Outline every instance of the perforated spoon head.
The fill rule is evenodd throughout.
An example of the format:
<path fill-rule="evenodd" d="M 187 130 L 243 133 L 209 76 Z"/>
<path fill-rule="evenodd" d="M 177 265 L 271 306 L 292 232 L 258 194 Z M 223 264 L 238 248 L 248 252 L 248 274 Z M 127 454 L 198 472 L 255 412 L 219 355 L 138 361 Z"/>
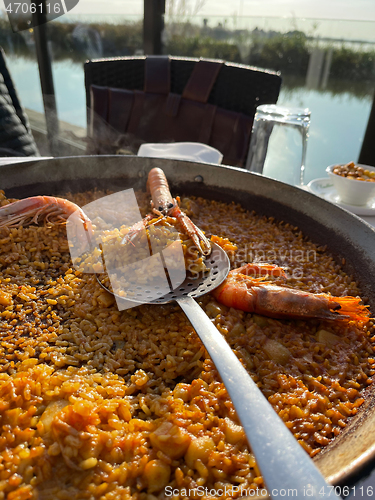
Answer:
<path fill-rule="evenodd" d="M 153 290 L 150 286 L 144 287 L 134 287 L 134 289 L 127 289 L 129 295 L 131 299 L 116 296 L 116 300 L 124 300 L 138 304 L 152 303 L 153 304 L 165 304 L 186 296 L 197 298 L 209 292 L 219 286 L 226 278 L 230 269 L 230 262 L 226 253 L 221 247 L 216 244 L 212 244 L 212 250 L 210 255 L 206 258 L 205 263 L 208 270 L 204 272 L 191 275 L 188 273 L 183 283 L 173 290 L 155 299 L 149 299 L 158 295 L 157 284 Z M 114 295 L 113 292 L 104 285 L 97 276 L 98 282 L 105 290 Z"/>

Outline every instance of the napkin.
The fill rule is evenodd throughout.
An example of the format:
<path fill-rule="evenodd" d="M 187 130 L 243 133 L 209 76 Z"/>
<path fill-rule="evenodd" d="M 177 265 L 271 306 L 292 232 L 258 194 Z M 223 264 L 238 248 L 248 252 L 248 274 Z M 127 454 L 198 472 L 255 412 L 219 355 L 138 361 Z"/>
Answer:
<path fill-rule="evenodd" d="M 153 157 L 174 159 L 187 160 L 215 164 L 221 164 L 223 157 L 222 153 L 216 149 L 205 144 L 192 142 L 178 142 L 174 143 L 146 143 L 141 145 L 138 152 L 138 156 L 149 157 Z"/>

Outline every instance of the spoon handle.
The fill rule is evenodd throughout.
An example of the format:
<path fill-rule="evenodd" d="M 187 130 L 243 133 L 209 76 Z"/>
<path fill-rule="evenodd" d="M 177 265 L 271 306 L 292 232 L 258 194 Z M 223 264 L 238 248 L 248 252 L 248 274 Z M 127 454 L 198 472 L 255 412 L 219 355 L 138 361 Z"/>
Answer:
<path fill-rule="evenodd" d="M 255 456 L 271 498 L 290 497 L 301 499 L 305 498 L 314 499 L 339 498 L 335 491 L 334 487 L 328 484 L 309 456 L 299 444 L 258 388 L 224 338 L 219 332 L 202 309 L 192 297 L 184 296 L 176 300 L 192 324 L 207 350 L 219 373 L 236 410 L 238 416 L 245 431 L 248 441 Z"/>

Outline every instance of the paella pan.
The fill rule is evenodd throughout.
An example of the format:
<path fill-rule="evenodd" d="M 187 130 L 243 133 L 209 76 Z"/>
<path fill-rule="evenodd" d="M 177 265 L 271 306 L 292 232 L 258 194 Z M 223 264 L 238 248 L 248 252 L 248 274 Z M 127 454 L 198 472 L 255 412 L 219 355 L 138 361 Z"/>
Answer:
<path fill-rule="evenodd" d="M 3 429 L 3 491 L 11 498 L 153 498 L 194 486 L 220 489 L 225 484 L 243 485 L 245 492 L 262 487 L 263 483 L 231 404 L 208 356 L 183 315 L 170 308 L 146 306 L 118 314 L 110 296 L 104 294 L 90 276 L 80 277 L 71 265 L 63 227 L 29 227 L 6 229 L 2 239 L 3 347 L 5 361 L 2 365 Z M 146 178 L 151 167 L 162 166 L 175 193 L 186 195 L 185 204 L 195 222 L 204 232 L 231 240 L 231 258 L 234 269 L 247 261 L 267 260 L 287 267 L 289 286 L 313 293 L 359 296 L 373 309 L 374 295 L 371 278 L 375 265 L 371 252 L 375 232 L 353 216 L 302 191 L 237 169 L 166 160 L 105 157 L 49 160 L 2 168 L 0 173 L 5 205 L 9 199 L 42 194 L 67 194 L 80 206 L 99 196 L 130 187 L 144 191 Z M 268 318 L 262 314 L 250 314 L 219 302 L 210 294 L 200 302 L 273 406 L 331 482 L 342 482 L 372 456 L 372 325 L 364 327 L 314 319 Z M 140 204 L 147 208 L 147 195 L 140 193 Z"/>

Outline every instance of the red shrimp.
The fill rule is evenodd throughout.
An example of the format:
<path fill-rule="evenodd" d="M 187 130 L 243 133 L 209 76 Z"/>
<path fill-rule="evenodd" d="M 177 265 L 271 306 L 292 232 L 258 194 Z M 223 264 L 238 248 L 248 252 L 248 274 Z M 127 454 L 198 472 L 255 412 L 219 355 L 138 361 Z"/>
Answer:
<path fill-rule="evenodd" d="M 127 241 L 131 241 L 140 229 L 148 226 L 156 218 L 155 215 L 161 217 L 171 217 L 176 219 L 180 224 L 183 229 L 183 232 L 191 238 L 196 246 L 203 255 L 209 255 L 211 251 L 211 244 L 204 234 L 179 207 L 179 198 L 172 198 L 169 187 L 168 182 L 164 173 L 160 168 L 154 168 L 149 172 L 147 186 L 148 191 L 151 195 L 152 203 L 152 213 L 147 215 L 143 220 L 133 226 L 129 231 L 123 240 L 123 244 Z"/>
<path fill-rule="evenodd" d="M 26 226 L 32 223 L 37 224 L 42 221 L 53 224 L 65 223 L 70 215 L 77 211 L 81 220 L 85 230 L 91 233 L 92 229 L 91 221 L 79 206 L 66 199 L 49 196 L 35 196 L 16 201 L 7 205 L 0 207 L 0 227 L 11 227 Z"/>
<path fill-rule="evenodd" d="M 218 302 L 230 307 L 252 313 L 256 313 L 266 316 L 279 319 L 302 319 L 313 318 L 331 320 L 354 320 L 365 325 L 370 320 L 368 307 L 362 304 L 360 297 L 334 297 L 324 293 L 315 294 L 283 286 L 275 285 L 266 278 L 253 278 L 259 266 L 259 274 L 277 276 L 277 266 L 268 266 L 268 271 L 266 265 L 248 264 L 237 269 L 230 271 L 225 281 L 217 288 L 211 292 Z M 283 277 L 283 271 L 278 275 Z"/>

